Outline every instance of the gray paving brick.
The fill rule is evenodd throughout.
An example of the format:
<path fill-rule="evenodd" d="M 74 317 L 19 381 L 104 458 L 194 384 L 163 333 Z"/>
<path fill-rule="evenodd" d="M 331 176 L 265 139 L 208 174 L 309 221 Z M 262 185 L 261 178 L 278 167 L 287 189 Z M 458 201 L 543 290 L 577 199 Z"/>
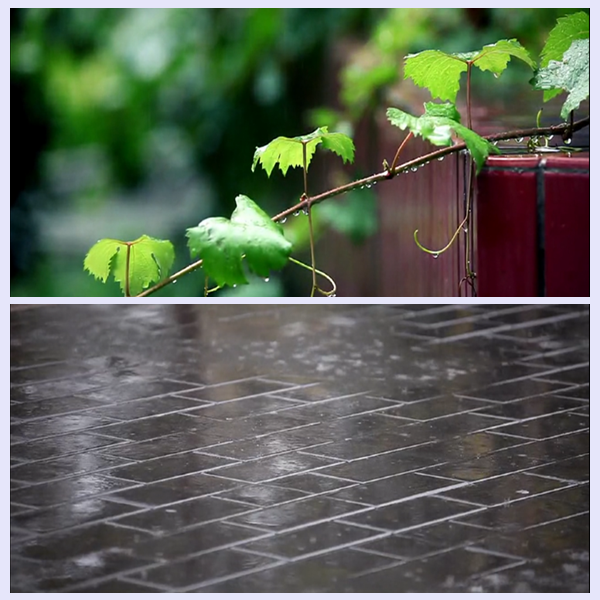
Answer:
<path fill-rule="evenodd" d="M 353 542 L 375 536 L 374 532 L 367 529 L 331 521 L 264 538 L 246 543 L 239 547 L 240 549 L 260 552 L 286 558 L 292 558 L 314 553 L 331 548 L 348 545 Z"/>
<path fill-rule="evenodd" d="M 298 560 L 288 564 L 277 565 L 270 569 L 264 569 L 260 571 L 217 584 L 199 588 L 191 591 L 208 592 L 227 592 L 234 593 L 251 592 L 255 593 L 265 589 L 273 590 L 273 592 L 315 592 L 339 590 L 345 580 L 352 576 L 371 569 L 381 568 L 393 563 L 394 559 L 387 557 L 366 554 L 349 549 L 342 549 L 315 557 Z"/>
<path fill-rule="evenodd" d="M 330 520 L 362 509 L 362 505 L 323 496 L 313 496 L 306 498 L 302 498 L 277 506 L 266 508 L 233 518 L 232 522 L 269 529 L 288 529 L 302 525 Z"/>

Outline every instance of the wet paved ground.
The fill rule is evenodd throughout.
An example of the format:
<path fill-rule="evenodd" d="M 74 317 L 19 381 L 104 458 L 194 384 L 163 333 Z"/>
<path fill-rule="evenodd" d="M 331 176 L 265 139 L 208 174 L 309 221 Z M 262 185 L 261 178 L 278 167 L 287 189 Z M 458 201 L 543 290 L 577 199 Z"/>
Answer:
<path fill-rule="evenodd" d="M 121 306 L 48 306 L 11 312 L 11 588 L 15 591 L 156 592 L 377 592 L 434 591 L 589 592 L 589 314 L 587 306 L 339 306 L 319 305 Z"/>

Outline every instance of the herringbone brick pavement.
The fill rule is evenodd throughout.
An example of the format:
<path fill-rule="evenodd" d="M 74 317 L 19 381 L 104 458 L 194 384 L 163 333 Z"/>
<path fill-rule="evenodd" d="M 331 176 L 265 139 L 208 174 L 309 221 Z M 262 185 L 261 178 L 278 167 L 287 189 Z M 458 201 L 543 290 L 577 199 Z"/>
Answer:
<path fill-rule="evenodd" d="M 11 311 L 11 590 L 18 592 L 316 592 L 589 592 L 589 306 L 579 305 L 365 305 L 55 305 Z"/>

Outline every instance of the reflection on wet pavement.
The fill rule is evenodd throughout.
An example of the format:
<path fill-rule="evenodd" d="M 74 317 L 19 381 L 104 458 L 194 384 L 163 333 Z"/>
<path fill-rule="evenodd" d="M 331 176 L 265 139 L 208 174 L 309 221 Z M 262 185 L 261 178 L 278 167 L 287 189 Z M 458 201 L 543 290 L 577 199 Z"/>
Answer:
<path fill-rule="evenodd" d="M 11 590 L 17 592 L 560 592 L 589 592 L 589 307 L 584 305 L 335 305 L 48 305 L 11 312 Z"/>

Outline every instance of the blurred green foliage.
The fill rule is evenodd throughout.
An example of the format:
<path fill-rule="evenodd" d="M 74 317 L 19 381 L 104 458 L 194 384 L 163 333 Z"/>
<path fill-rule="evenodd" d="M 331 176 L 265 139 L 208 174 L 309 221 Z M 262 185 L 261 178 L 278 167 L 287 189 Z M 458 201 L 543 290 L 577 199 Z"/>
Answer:
<path fill-rule="evenodd" d="M 278 172 L 270 178 L 250 171 L 254 150 L 279 135 L 292 136 L 322 124 L 351 135 L 358 121 L 397 92 L 403 55 L 433 47 L 448 51 L 465 51 L 502 38 L 516 37 L 536 54 L 557 17 L 578 9 L 303 9 L 299 8 L 245 9 L 62 9 L 11 9 L 11 296 L 84 296 L 119 295 L 118 286 L 100 284 L 82 271 L 83 256 L 100 237 L 136 240 L 142 234 L 173 240 L 177 256 L 174 270 L 190 263 L 183 231 L 209 216 L 231 214 L 237 194 L 249 194 L 271 215 L 296 201 L 302 189 L 301 173 L 284 179 Z M 336 227 L 360 241 L 375 230 L 376 206 L 368 197 L 369 218 L 361 217 L 359 200 L 347 198 L 348 208 Z M 345 48 L 339 103 L 324 77 L 332 49 Z M 203 278 L 188 276 L 158 295 L 202 295 Z M 270 290 L 291 295 L 305 293 L 287 278 L 285 288 L 271 281 Z M 332 209 L 322 211 L 323 232 L 333 220 Z M 314 192 L 323 187 L 313 179 L 309 185 Z M 310 115 L 329 119 L 314 123 Z M 371 164 L 355 167 L 367 172 Z"/>

